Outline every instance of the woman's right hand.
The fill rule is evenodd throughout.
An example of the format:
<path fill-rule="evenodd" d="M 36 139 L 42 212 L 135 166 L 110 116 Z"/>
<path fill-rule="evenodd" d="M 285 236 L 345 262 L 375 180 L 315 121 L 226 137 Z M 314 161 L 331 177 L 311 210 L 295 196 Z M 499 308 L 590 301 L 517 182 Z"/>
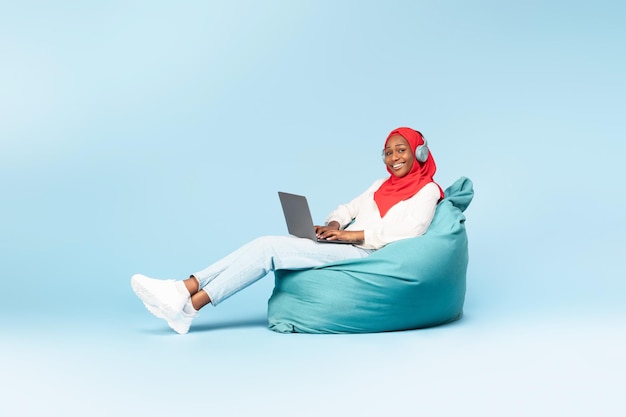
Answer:
<path fill-rule="evenodd" d="M 339 230 L 340 226 L 340 224 L 336 221 L 331 221 L 328 225 L 324 226 L 314 226 L 315 232 L 318 237 L 322 236 L 326 231 L 335 230 Z"/>

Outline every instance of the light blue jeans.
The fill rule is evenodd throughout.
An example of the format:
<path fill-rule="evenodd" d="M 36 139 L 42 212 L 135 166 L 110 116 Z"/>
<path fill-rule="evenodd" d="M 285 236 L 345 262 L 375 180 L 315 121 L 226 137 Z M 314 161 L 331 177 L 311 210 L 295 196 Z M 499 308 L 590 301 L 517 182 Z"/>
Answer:
<path fill-rule="evenodd" d="M 292 236 L 267 236 L 255 239 L 203 270 L 193 274 L 199 282 L 199 288 L 205 291 L 209 296 L 214 306 L 265 276 L 271 271 L 279 269 L 305 269 L 336 261 L 365 257 L 374 251 L 365 249 L 348 244 L 340 244 L 320 243 L 304 238 L 299 238 Z"/>

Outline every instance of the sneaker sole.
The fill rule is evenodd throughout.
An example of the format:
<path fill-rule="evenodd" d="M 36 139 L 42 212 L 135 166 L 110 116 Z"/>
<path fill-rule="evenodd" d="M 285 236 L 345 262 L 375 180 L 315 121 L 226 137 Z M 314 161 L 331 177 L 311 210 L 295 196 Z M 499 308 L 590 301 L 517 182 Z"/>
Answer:
<path fill-rule="evenodd" d="M 185 323 L 180 323 L 182 322 L 172 319 L 166 319 L 169 326 L 172 329 L 177 333 L 182 335 L 183 334 L 187 334 L 189 330 L 191 323 L 191 321 L 189 324 Z"/>
<path fill-rule="evenodd" d="M 136 295 L 138 296 L 150 313 L 158 318 L 168 320 L 168 321 L 176 314 L 171 307 L 166 304 L 162 304 L 155 301 L 155 296 L 142 285 L 133 278 L 131 281 L 131 286 Z"/>
<path fill-rule="evenodd" d="M 189 330 L 191 322 L 187 325 L 186 323 L 182 324 L 179 317 L 180 313 L 173 310 L 169 305 L 158 302 L 155 301 L 155 296 L 133 277 L 131 280 L 131 286 L 133 290 L 143 303 L 147 310 L 157 318 L 165 320 L 170 328 L 179 334 L 186 334 Z"/>

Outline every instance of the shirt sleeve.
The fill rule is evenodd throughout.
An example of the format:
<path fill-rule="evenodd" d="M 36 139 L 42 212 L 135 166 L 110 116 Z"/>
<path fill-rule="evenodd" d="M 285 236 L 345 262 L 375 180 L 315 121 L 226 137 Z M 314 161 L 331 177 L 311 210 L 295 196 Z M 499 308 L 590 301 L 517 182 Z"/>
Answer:
<path fill-rule="evenodd" d="M 351 223 L 359 214 L 362 208 L 366 206 L 369 202 L 373 200 L 373 194 L 385 180 L 381 179 L 376 181 L 364 192 L 346 204 L 339 205 L 336 209 L 329 214 L 326 219 L 326 225 L 332 221 L 337 221 L 340 225 L 340 229 L 343 229 Z"/>

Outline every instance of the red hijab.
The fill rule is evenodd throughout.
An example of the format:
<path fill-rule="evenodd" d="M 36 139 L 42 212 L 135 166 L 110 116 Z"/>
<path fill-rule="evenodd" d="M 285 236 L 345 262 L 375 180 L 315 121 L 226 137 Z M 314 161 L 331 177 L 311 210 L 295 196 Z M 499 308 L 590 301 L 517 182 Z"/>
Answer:
<path fill-rule="evenodd" d="M 384 217 L 388 210 L 400 201 L 406 200 L 413 196 L 427 184 L 434 181 L 433 177 L 436 171 L 436 165 L 431 153 L 429 153 L 426 161 L 422 163 L 415 160 L 409 173 L 401 178 L 396 177 L 387 166 L 387 170 L 391 175 L 379 188 L 374 194 L 374 199 L 378 207 L 381 217 Z M 385 142 L 385 148 L 389 139 L 393 135 L 398 134 L 407 140 L 414 155 L 417 147 L 425 143 L 423 136 L 417 131 L 410 128 L 401 127 L 392 131 L 388 136 Z M 440 186 L 438 185 L 442 199 L 444 194 Z"/>

